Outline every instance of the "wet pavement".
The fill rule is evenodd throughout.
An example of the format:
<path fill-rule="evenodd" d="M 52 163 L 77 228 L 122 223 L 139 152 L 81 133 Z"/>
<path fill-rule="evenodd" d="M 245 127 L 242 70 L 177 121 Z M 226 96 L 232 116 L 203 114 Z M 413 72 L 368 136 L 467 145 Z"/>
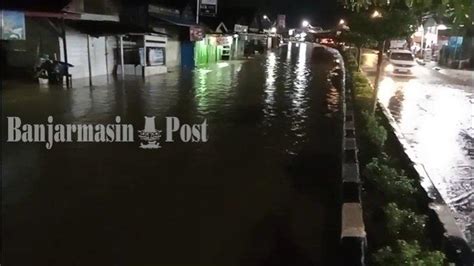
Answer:
<path fill-rule="evenodd" d="M 446 75 L 430 68 L 417 65 L 415 69 L 415 76 L 411 78 L 405 78 L 386 75 L 381 79 L 379 94 L 379 99 L 390 111 L 406 141 L 410 146 L 414 161 L 421 164 L 434 185 L 453 212 L 456 222 L 467 238 L 472 248 L 474 248 L 474 180 L 473 173 L 474 157 L 469 155 L 469 148 L 474 139 L 473 111 L 474 107 L 473 84 L 473 76 L 468 80 L 459 78 L 454 75 Z M 373 79 L 375 69 L 372 67 L 376 58 L 375 54 L 368 52 L 364 55 L 365 63 L 364 69 Z"/>
<path fill-rule="evenodd" d="M 336 265 L 340 225 L 339 201 L 341 129 L 338 91 L 327 79 L 331 66 L 326 60 L 311 60 L 311 46 L 293 44 L 291 49 L 283 48 L 247 62 L 231 62 L 193 71 L 178 71 L 145 79 L 135 78 L 120 80 L 95 78 L 93 88 L 88 88 L 86 80 L 75 81 L 72 89 L 6 82 L 2 86 L 2 106 L 4 116 L 19 116 L 23 123 L 46 123 L 48 116 L 53 116 L 55 123 L 112 123 L 118 114 L 124 123 L 132 123 L 136 131 L 144 128 L 144 116 L 156 116 L 156 128 L 164 129 L 166 116 L 176 116 L 184 123 L 200 123 L 207 119 L 209 141 L 205 143 L 163 143 L 159 150 L 139 150 L 139 143 L 58 143 L 49 151 L 43 143 L 2 143 L 3 262 L 9 265 Z M 4 135 L 6 118 L 1 121 Z"/>

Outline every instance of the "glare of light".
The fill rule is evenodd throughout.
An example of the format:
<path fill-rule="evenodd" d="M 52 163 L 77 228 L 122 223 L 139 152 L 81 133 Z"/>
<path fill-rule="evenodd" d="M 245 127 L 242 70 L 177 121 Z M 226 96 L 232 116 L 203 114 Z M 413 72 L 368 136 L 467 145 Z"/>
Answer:
<path fill-rule="evenodd" d="M 441 24 L 437 26 L 437 29 L 440 30 L 446 30 L 449 28 L 446 26 L 447 25 Z"/>
<path fill-rule="evenodd" d="M 304 27 L 308 27 L 309 25 L 309 21 L 305 20 L 302 21 L 302 26 Z"/>
<path fill-rule="evenodd" d="M 395 89 L 396 84 L 394 80 L 393 79 L 389 77 L 385 77 L 380 83 L 379 85 L 378 98 L 385 106 L 388 106 L 390 99 L 395 93 Z"/>
<path fill-rule="evenodd" d="M 208 73 L 212 72 L 212 70 L 206 69 L 200 69 L 198 70 L 199 74 L 203 75 Z"/>
<path fill-rule="evenodd" d="M 267 15 L 263 15 L 263 19 L 268 19 L 268 16 Z"/>
<path fill-rule="evenodd" d="M 303 111 L 301 107 L 304 102 L 304 93 L 307 86 L 308 81 L 306 65 L 306 57 L 307 47 L 306 43 L 302 43 L 299 47 L 299 51 L 298 56 L 296 67 L 296 77 L 293 82 L 295 88 L 294 95 L 292 101 L 294 108 L 299 112 Z"/>
<path fill-rule="evenodd" d="M 290 36 L 293 36 L 294 32 L 294 29 L 290 29 L 288 32 Z"/>
<path fill-rule="evenodd" d="M 266 69 L 266 82 L 265 91 L 266 95 L 265 102 L 270 105 L 275 102 L 274 101 L 275 84 L 276 76 L 276 62 L 277 64 L 276 56 L 274 52 L 269 53 L 269 54 L 267 58 Z"/>
<path fill-rule="evenodd" d="M 234 38 L 238 38 L 240 36 L 238 34 L 234 34 L 233 36 Z"/>
<path fill-rule="evenodd" d="M 270 31 L 272 32 L 270 33 L 276 33 L 277 32 L 277 28 L 276 27 L 272 27 Z"/>
<path fill-rule="evenodd" d="M 223 68 L 229 66 L 229 63 L 225 62 L 221 62 L 217 63 L 217 65 L 219 68 Z"/>
<path fill-rule="evenodd" d="M 339 24 L 340 25 L 341 25 L 345 24 L 345 20 L 344 19 L 340 19 Z"/>
<path fill-rule="evenodd" d="M 292 42 L 288 42 L 287 51 L 287 59 L 290 59 L 291 57 Z"/>
<path fill-rule="evenodd" d="M 382 16 L 382 15 L 379 11 L 375 10 L 371 15 L 372 18 L 381 18 Z"/>
<path fill-rule="evenodd" d="M 394 70 L 394 66 L 392 64 L 388 64 L 385 68 L 385 71 L 388 72 L 393 72 Z"/>

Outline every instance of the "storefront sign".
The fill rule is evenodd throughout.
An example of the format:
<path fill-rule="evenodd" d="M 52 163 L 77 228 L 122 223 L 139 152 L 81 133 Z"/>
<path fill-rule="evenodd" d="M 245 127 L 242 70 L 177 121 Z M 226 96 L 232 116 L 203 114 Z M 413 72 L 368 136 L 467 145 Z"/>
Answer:
<path fill-rule="evenodd" d="M 232 44 L 232 37 L 228 36 L 220 36 L 218 37 L 217 38 L 217 45 L 228 46 Z"/>
<path fill-rule="evenodd" d="M 204 32 L 202 28 L 198 26 L 191 26 L 190 29 L 190 40 L 193 41 L 200 41 L 204 39 Z"/>
<path fill-rule="evenodd" d="M 201 0 L 200 3 L 200 15 L 203 16 L 216 16 L 217 12 L 217 0 Z"/>
<path fill-rule="evenodd" d="M 0 10 L 1 36 L 1 40 L 25 40 L 26 36 L 25 31 L 25 17 L 23 12 L 12 11 Z"/>
<path fill-rule="evenodd" d="M 277 28 L 282 28 L 282 29 L 286 28 L 286 15 L 278 15 L 277 18 Z"/>
<path fill-rule="evenodd" d="M 239 24 L 235 24 L 234 27 L 234 32 L 237 33 L 244 33 L 248 31 L 248 26 L 241 25 Z"/>

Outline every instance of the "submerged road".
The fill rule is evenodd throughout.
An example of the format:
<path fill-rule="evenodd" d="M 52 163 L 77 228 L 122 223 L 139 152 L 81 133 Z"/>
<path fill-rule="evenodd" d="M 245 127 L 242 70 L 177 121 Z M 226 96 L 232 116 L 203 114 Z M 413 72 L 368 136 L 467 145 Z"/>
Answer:
<path fill-rule="evenodd" d="M 137 78 L 119 80 L 95 78 L 95 88 L 89 88 L 86 81 L 75 81 L 71 90 L 14 82 L 5 82 L 2 89 L 3 127 L 2 157 L 3 259 L 5 265 L 319 265 L 335 265 L 338 254 L 340 219 L 339 199 L 341 130 L 339 92 L 327 79 L 331 66 L 329 59 L 311 59 L 312 46 L 304 44 L 294 44 L 249 61 L 224 63 L 192 71 L 176 71 L 144 80 Z M 144 116 L 155 116 L 157 129 L 164 129 L 166 116 L 178 117 L 182 123 L 202 123 L 206 118 L 209 141 L 203 143 L 161 142 L 162 149 L 140 150 L 138 141 L 130 143 L 57 143 L 49 151 L 43 143 L 5 143 L 6 116 L 19 116 L 23 123 L 38 124 L 47 123 L 47 116 L 54 116 L 54 123 L 75 124 L 111 124 L 118 115 L 137 130 L 144 128 Z"/>
<path fill-rule="evenodd" d="M 474 157 L 469 155 L 470 142 L 474 144 L 474 128 L 473 119 L 474 101 L 472 87 L 474 83 L 474 74 L 468 74 L 461 78 L 458 74 L 467 73 L 467 71 L 446 70 L 436 71 L 430 66 L 419 66 L 414 67 L 415 75 L 411 78 L 405 78 L 386 75 L 381 79 L 379 94 L 379 99 L 390 111 L 404 137 L 411 149 L 412 159 L 422 165 L 434 186 L 451 209 L 458 225 L 470 243 L 472 249 L 474 246 L 474 180 L 473 173 Z M 364 55 L 364 69 L 372 78 L 375 71 L 376 54 L 368 51 Z"/>

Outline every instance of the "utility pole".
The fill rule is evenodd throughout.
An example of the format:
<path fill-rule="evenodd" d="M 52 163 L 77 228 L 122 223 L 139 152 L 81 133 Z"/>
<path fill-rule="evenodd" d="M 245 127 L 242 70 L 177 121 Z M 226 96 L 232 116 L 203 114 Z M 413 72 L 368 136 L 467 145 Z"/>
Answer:
<path fill-rule="evenodd" d="M 200 4 L 200 0 L 196 0 L 196 24 L 199 25 L 199 20 Z"/>

